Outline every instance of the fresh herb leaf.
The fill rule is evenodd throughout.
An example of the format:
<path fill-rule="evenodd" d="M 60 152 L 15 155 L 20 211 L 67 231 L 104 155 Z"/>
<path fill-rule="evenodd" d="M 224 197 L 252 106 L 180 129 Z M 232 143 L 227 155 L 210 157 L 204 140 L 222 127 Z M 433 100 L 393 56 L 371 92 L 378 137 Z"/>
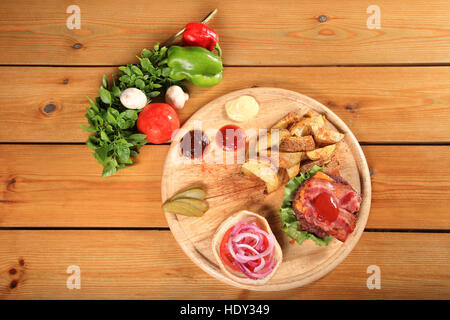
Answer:
<path fill-rule="evenodd" d="M 81 129 L 95 134 L 90 136 L 86 142 L 89 148 L 95 151 L 93 155 L 96 160 L 103 165 L 103 176 L 113 175 L 117 170 L 125 168 L 132 163 L 131 157 L 137 156 L 141 147 L 147 143 L 145 134 L 140 134 L 137 130 L 136 123 L 139 111 L 126 109 L 120 102 L 120 95 L 126 88 L 137 87 L 147 95 L 149 104 L 153 98 L 158 96 L 173 85 L 183 85 L 182 81 L 174 81 L 169 77 L 170 69 L 167 65 L 167 48 L 156 44 L 152 50 L 144 49 L 138 59 L 138 63 L 119 67 L 119 72 L 109 82 L 105 75 L 102 79 L 102 85 L 98 92 L 99 96 L 93 100 L 89 98 L 90 107 L 86 109 L 86 116 L 89 126 L 82 125 Z"/>
<path fill-rule="evenodd" d="M 100 88 L 98 92 L 100 96 L 101 101 L 106 104 L 111 105 L 112 101 L 111 93 L 106 89 L 104 87 L 100 87 Z"/>
<path fill-rule="evenodd" d="M 108 88 L 109 85 L 108 82 L 106 75 L 103 75 L 102 82 L 102 84 L 104 88 Z"/>
<path fill-rule="evenodd" d="M 110 159 L 104 164 L 104 168 L 102 174 L 103 177 L 107 177 L 112 175 L 117 172 L 117 168 L 118 166 L 117 162 L 112 159 Z"/>
<path fill-rule="evenodd" d="M 92 133 L 92 132 L 96 132 L 96 128 L 92 126 L 87 127 L 87 126 L 80 124 L 80 127 L 87 132 Z"/>

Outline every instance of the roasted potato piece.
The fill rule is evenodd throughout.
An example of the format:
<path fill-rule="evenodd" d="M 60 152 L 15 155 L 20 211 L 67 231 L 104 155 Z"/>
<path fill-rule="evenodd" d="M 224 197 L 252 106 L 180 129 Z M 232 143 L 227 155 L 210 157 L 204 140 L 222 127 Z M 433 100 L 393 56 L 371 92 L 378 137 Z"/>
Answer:
<path fill-rule="evenodd" d="M 280 120 L 273 126 L 272 125 L 272 129 L 282 129 L 286 128 L 290 125 L 301 120 L 302 118 L 301 114 L 297 111 L 292 111 L 294 112 L 289 112 L 285 117 Z"/>
<path fill-rule="evenodd" d="M 280 187 L 288 182 L 290 179 L 286 171 L 287 170 L 279 170 L 278 173 L 279 187 Z"/>
<path fill-rule="evenodd" d="M 279 145 L 283 139 L 290 136 L 289 131 L 286 129 L 280 129 L 278 132 L 278 141 L 272 141 L 272 133 L 270 132 L 266 135 L 260 138 L 257 143 L 256 147 L 256 151 L 259 152 L 262 150 L 265 150 L 271 148 L 277 144 Z"/>
<path fill-rule="evenodd" d="M 336 144 L 335 144 L 324 147 L 316 149 L 311 151 L 306 152 L 307 157 L 311 160 L 327 159 L 328 158 L 333 154 L 336 148 Z"/>
<path fill-rule="evenodd" d="M 321 159 L 313 161 L 308 162 L 301 165 L 300 172 L 302 172 L 302 173 L 310 171 L 314 166 L 314 165 L 321 166 L 327 164 L 331 161 L 331 158 L 327 158 L 329 159 Z"/>
<path fill-rule="evenodd" d="M 305 114 L 304 114 L 303 118 L 312 118 L 313 116 L 313 114 L 311 110 L 310 110 Z"/>
<path fill-rule="evenodd" d="M 308 118 L 305 118 L 298 122 L 292 125 L 289 130 L 291 135 L 294 135 L 299 137 L 304 136 L 311 135 L 312 133 L 312 127 L 316 128 L 316 129 L 324 127 L 325 123 L 325 118 L 322 114 L 317 116 Z"/>
<path fill-rule="evenodd" d="M 310 120 L 310 118 L 305 118 L 307 119 L 302 119 L 302 120 L 292 125 L 289 129 L 290 134 L 293 135 L 300 137 L 308 135 L 312 134 L 311 133 L 309 126 L 307 124 Z"/>
<path fill-rule="evenodd" d="M 281 141 L 280 145 L 279 150 L 283 152 L 293 152 L 310 151 L 315 149 L 315 144 L 314 140 L 312 136 L 296 137 L 298 136 L 292 136 L 285 138 Z"/>
<path fill-rule="evenodd" d="M 277 170 L 270 161 L 267 161 L 251 159 L 243 164 L 241 168 L 241 172 L 248 176 L 255 176 L 259 178 L 264 181 L 266 185 L 267 193 L 270 193 L 276 190 L 280 185 L 279 178 L 278 180 Z"/>
<path fill-rule="evenodd" d="M 280 152 L 278 153 L 279 161 L 278 159 L 279 167 L 282 168 L 289 168 L 295 165 L 300 163 L 302 158 L 303 152 Z"/>
<path fill-rule="evenodd" d="M 344 138 L 344 134 L 338 132 L 333 130 L 329 130 L 324 128 L 316 128 L 312 127 L 312 130 L 316 143 L 320 145 L 327 145 L 334 144 L 338 142 Z"/>
<path fill-rule="evenodd" d="M 326 120 L 326 119 L 324 115 L 319 115 L 310 119 L 307 124 L 311 130 L 312 132 L 314 128 L 316 130 L 325 126 Z"/>
<path fill-rule="evenodd" d="M 287 168 L 286 167 L 286 171 L 288 175 L 289 179 L 291 179 L 299 174 L 300 170 L 300 163 L 297 164 L 291 167 Z"/>

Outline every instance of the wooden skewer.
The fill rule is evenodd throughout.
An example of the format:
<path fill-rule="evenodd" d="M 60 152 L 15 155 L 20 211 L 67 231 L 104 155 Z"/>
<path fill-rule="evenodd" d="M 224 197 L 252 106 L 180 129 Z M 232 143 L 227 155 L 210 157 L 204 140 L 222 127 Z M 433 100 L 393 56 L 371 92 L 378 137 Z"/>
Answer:
<path fill-rule="evenodd" d="M 170 46 L 176 38 L 177 39 L 185 30 L 185 28 L 182 29 L 167 40 L 161 45 L 163 46 Z M 218 10 L 217 8 L 216 8 L 207 15 L 207 16 L 200 22 L 205 24 L 207 23 L 214 17 Z"/>

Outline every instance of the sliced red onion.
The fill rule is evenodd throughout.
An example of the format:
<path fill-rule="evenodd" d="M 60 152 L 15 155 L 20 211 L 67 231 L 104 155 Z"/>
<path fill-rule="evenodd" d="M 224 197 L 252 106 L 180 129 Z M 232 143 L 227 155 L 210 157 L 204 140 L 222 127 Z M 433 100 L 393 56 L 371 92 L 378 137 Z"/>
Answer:
<path fill-rule="evenodd" d="M 237 235 L 236 236 L 233 240 L 233 242 L 238 242 L 247 237 L 255 239 L 258 242 L 255 245 L 259 242 L 261 238 L 259 236 L 249 232 L 245 232 Z"/>
<path fill-rule="evenodd" d="M 259 272 L 265 265 L 265 259 L 261 259 L 261 262 L 259 266 L 258 264 L 258 266 L 254 268 L 254 272 Z"/>
<path fill-rule="evenodd" d="M 254 221 L 254 217 L 251 217 L 243 219 L 234 226 L 227 243 L 227 247 L 234 260 L 233 264 L 237 266 L 244 274 L 253 279 L 259 279 L 264 277 L 271 273 L 276 264 L 274 257 L 275 236 L 260 229 Z M 266 249 L 264 243 L 264 238 L 266 238 L 268 244 Z M 252 272 L 249 268 L 253 268 Z"/>

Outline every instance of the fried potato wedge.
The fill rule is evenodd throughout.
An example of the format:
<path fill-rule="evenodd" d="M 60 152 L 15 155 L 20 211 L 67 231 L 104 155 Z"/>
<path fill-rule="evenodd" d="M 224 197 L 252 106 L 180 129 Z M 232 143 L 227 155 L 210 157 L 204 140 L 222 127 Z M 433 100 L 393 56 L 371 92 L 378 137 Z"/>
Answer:
<path fill-rule="evenodd" d="M 303 172 L 308 172 L 315 166 L 313 165 L 321 166 L 330 163 L 332 158 L 327 158 L 329 159 L 321 159 L 313 161 L 307 162 L 308 163 L 303 163 L 300 169 L 300 172 L 305 173 Z"/>
<path fill-rule="evenodd" d="M 242 165 L 241 170 L 242 173 L 248 176 L 255 176 L 264 181 L 266 185 L 267 193 L 270 193 L 276 190 L 280 185 L 279 178 L 278 180 L 277 170 L 270 161 L 266 161 L 253 159 L 251 159 Z"/>
<path fill-rule="evenodd" d="M 299 174 L 300 170 L 300 163 L 297 164 L 291 167 L 287 168 L 286 167 L 286 171 L 288 175 L 289 179 L 291 179 Z"/>
<path fill-rule="evenodd" d="M 332 156 L 332 155 L 336 149 L 336 144 L 335 144 L 324 147 L 316 149 L 311 151 L 306 152 L 307 157 L 311 160 L 327 159 Z"/>
<path fill-rule="evenodd" d="M 318 116 L 311 118 L 311 119 L 307 124 L 311 130 L 311 132 L 314 128 L 316 130 L 320 128 L 324 128 L 326 121 L 326 117 L 323 115 L 318 115 Z"/>
<path fill-rule="evenodd" d="M 300 137 L 294 136 L 290 136 L 286 138 L 283 139 L 280 144 L 279 150 L 282 152 L 295 152 L 310 151 L 315 149 L 315 142 L 312 136 L 308 136 Z"/>
<path fill-rule="evenodd" d="M 297 111 L 291 111 L 293 112 L 289 112 L 285 117 L 280 120 L 273 126 L 272 125 L 272 129 L 284 129 L 291 125 L 292 124 L 301 120 L 302 119 L 302 115 Z"/>
<path fill-rule="evenodd" d="M 300 121 L 293 124 L 289 129 L 291 135 L 294 135 L 300 137 L 310 135 L 312 134 L 312 128 L 318 129 L 324 127 L 325 123 L 325 118 L 322 114 L 317 116 L 312 117 L 308 118 L 305 118 Z"/>
<path fill-rule="evenodd" d="M 289 129 L 290 134 L 293 135 L 300 137 L 308 135 L 312 134 L 311 133 L 310 127 L 307 125 L 310 120 L 310 118 L 305 118 L 307 119 L 302 119 L 302 120 L 293 124 Z"/>
<path fill-rule="evenodd" d="M 337 131 L 327 129 L 323 128 L 316 128 L 312 127 L 312 130 L 314 138 L 317 144 L 322 145 L 320 146 L 334 144 L 340 141 L 344 138 L 344 134 L 340 133 Z"/>
<path fill-rule="evenodd" d="M 278 141 L 273 137 L 273 133 L 269 132 L 268 134 L 264 136 L 259 139 L 256 145 L 256 151 L 259 152 L 273 147 L 278 144 L 279 145 L 283 139 L 290 136 L 289 130 L 285 129 L 281 129 L 279 130 L 278 131 Z"/>
<path fill-rule="evenodd" d="M 278 155 L 278 166 L 281 168 L 289 168 L 296 165 L 300 163 L 302 158 L 303 152 L 279 152 Z"/>

